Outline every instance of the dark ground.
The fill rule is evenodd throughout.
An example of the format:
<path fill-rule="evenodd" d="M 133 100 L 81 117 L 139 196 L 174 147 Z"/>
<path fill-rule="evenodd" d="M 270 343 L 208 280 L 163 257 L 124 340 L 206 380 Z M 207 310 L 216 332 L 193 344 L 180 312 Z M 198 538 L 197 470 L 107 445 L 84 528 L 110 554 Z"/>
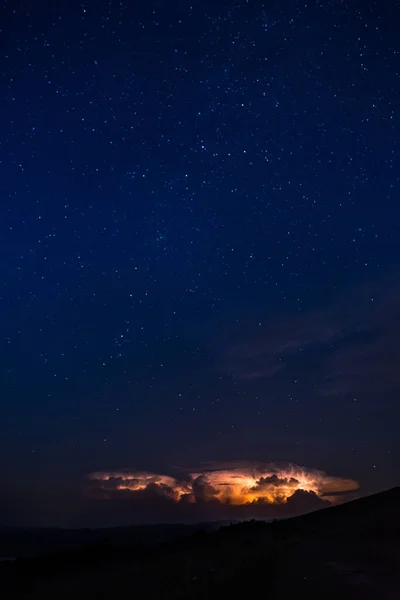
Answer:
<path fill-rule="evenodd" d="M 302 598 L 361 598 L 400 599 L 400 487 L 386 492 L 292 519 L 272 523 L 250 522 L 223 527 L 218 531 L 199 531 L 181 539 L 166 541 L 154 540 L 150 543 L 116 544 L 115 538 L 95 538 L 84 547 L 66 549 L 42 557 L 19 559 L 11 563 L 0 563 L 1 586 L 0 593 L 1 598 L 51 599 L 105 599 L 123 596 L 127 598 L 226 598 L 235 597 L 291 598 L 295 595 Z"/>

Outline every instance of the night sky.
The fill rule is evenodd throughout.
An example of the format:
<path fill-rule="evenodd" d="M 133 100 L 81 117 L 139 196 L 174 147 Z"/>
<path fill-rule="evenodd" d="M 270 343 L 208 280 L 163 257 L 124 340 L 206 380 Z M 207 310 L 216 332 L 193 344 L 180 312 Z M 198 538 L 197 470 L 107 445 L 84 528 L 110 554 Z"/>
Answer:
<path fill-rule="evenodd" d="M 162 0 L 143 2 L 90 0 L 86 2 L 5 0 L 1 10 L 0 98 L 1 256 L 0 299 L 0 452 L 2 468 L 0 524 L 69 525 L 220 517 L 234 510 L 215 486 L 216 474 L 251 473 L 258 490 L 286 485 L 305 490 L 300 473 L 323 473 L 335 480 L 331 500 L 342 492 L 370 493 L 398 484 L 400 360 L 400 219 L 398 146 L 400 98 L 399 1 Z M 314 503 L 330 501 L 325 484 L 307 491 Z"/>

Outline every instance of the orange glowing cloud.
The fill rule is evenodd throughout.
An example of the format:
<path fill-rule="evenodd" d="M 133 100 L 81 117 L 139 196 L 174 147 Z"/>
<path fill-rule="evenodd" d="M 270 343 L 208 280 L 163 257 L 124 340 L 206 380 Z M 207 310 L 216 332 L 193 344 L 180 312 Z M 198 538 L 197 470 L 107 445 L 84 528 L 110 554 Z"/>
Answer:
<path fill-rule="evenodd" d="M 280 466 L 275 464 L 256 465 L 245 463 L 240 464 L 210 465 L 184 473 L 181 477 L 173 477 L 166 475 L 138 471 L 100 472 L 91 474 L 89 478 L 93 486 L 106 492 L 121 492 L 144 493 L 151 491 L 177 502 L 185 501 L 193 504 L 210 501 L 237 506 L 259 503 L 272 504 L 284 504 L 297 492 L 301 490 L 332 502 L 338 502 L 343 494 L 357 490 L 359 486 L 356 480 L 337 477 L 332 477 L 321 471 L 293 465 Z"/>

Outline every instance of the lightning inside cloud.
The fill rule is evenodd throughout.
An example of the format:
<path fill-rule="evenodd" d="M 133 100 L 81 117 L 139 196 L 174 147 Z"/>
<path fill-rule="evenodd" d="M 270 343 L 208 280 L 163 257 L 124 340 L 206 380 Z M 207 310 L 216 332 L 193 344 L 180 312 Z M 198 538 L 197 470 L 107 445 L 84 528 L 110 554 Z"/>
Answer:
<path fill-rule="evenodd" d="M 222 504 L 237 505 L 248 505 L 257 503 L 274 504 L 284 504 L 300 490 L 310 493 L 334 503 L 340 501 L 343 495 L 358 489 L 359 483 L 352 479 L 330 476 L 321 471 L 295 465 L 257 464 L 241 463 L 239 464 L 209 465 L 183 473 L 178 477 L 133 470 L 125 470 L 113 472 L 102 472 L 92 473 L 89 477 L 93 487 L 101 490 L 105 493 L 126 492 L 139 493 L 150 490 L 177 502 L 198 503 L 216 501 Z"/>

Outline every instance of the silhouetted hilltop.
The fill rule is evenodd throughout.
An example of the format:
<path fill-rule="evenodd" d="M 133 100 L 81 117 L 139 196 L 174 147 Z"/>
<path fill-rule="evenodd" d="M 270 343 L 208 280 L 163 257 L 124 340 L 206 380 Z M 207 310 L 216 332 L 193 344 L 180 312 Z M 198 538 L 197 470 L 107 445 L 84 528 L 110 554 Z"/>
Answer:
<path fill-rule="evenodd" d="M 400 536 L 400 486 L 392 489 L 369 496 L 347 502 L 343 504 L 331 507 L 279 522 L 276 526 L 293 530 L 299 533 L 348 536 L 369 536 L 373 535 L 382 536 Z"/>
<path fill-rule="evenodd" d="M 21 597 L 34 600 L 67 599 L 109 599 L 128 594 L 136 597 L 176 599 L 224 598 L 257 595 L 281 600 L 295 594 L 308 599 L 342 599 L 397 598 L 400 587 L 400 530 L 399 525 L 400 487 L 378 494 L 298 517 L 275 522 L 251 521 L 221 527 L 218 531 L 198 531 L 175 540 L 144 543 L 116 544 L 113 537 L 98 537 L 84 547 L 68 548 L 41 558 L 20 559 L 9 565 L 0 565 L 0 574 L 6 598 Z"/>

